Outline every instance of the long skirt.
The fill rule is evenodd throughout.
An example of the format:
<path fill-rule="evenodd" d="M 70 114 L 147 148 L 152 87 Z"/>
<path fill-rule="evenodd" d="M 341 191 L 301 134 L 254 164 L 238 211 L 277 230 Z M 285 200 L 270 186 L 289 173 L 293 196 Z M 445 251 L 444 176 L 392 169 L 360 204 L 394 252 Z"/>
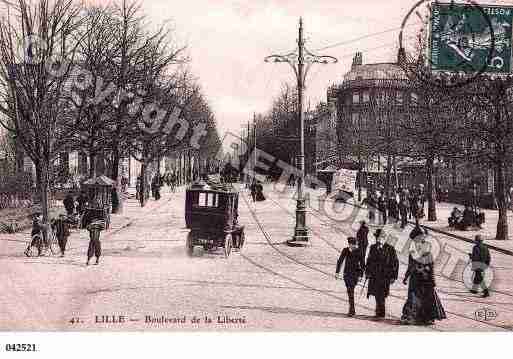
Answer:
<path fill-rule="evenodd" d="M 418 283 L 413 276 L 410 279 L 408 290 L 408 298 L 403 308 L 401 320 L 413 324 L 425 324 L 433 321 L 446 319 L 446 315 L 445 311 L 433 285 L 426 283 Z"/>

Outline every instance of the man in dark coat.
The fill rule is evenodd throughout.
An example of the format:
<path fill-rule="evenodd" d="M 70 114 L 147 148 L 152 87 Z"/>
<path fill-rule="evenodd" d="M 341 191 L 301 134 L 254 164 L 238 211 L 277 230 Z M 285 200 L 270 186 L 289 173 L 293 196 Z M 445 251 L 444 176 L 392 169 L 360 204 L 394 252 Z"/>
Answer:
<path fill-rule="evenodd" d="M 394 194 L 388 199 L 388 214 L 390 219 L 391 217 L 392 223 L 398 222 L 397 221 L 399 217 L 398 203 Z"/>
<path fill-rule="evenodd" d="M 361 255 L 361 267 L 364 268 L 365 266 L 365 258 L 367 250 L 368 244 L 368 237 L 369 229 L 367 225 L 366 224 L 365 220 L 361 220 L 363 221 L 360 221 L 360 227 L 357 232 L 356 237 L 357 241 L 357 245 Z"/>
<path fill-rule="evenodd" d="M 101 247 L 100 236 L 101 230 L 105 229 L 105 222 L 97 220 L 93 222 L 86 227 L 89 232 L 90 238 L 87 254 L 87 260 L 86 265 L 90 265 L 89 264 L 90 259 L 94 256 L 97 258 L 95 264 L 98 265 L 101 254 Z"/>
<path fill-rule="evenodd" d="M 256 202 L 257 190 L 257 185 L 255 180 L 254 179 L 250 186 L 251 197 L 252 197 L 253 202 Z"/>
<path fill-rule="evenodd" d="M 363 203 L 367 204 L 369 219 L 369 223 L 374 223 L 375 219 L 375 212 L 378 206 L 377 199 L 374 193 L 370 193 L 364 200 Z"/>
<path fill-rule="evenodd" d="M 263 187 L 260 181 L 257 181 L 256 186 L 256 201 L 263 201 L 266 199 L 263 193 Z"/>
<path fill-rule="evenodd" d="M 343 249 L 337 263 L 336 272 L 336 276 L 338 279 L 343 262 L 345 261 L 343 276 L 347 291 L 349 300 L 349 309 L 348 316 L 355 316 L 355 308 L 354 289 L 359 279 L 364 274 L 361 265 L 361 258 L 360 251 L 356 245 L 356 239 L 349 236 L 348 241 L 349 246 Z"/>
<path fill-rule="evenodd" d="M 402 196 L 401 195 L 400 200 L 398 207 L 401 220 L 401 228 L 403 229 L 406 227 L 408 218 L 408 205 L 406 196 Z"/>
<path fill-rule="evenodd" d="M 70 234 L 69 227 L 69 222 L 63 214 L 60 214 L 58 218 L 54 220 L 52 226 L 54 230 L 58 243 L 59 247 L 61 251 L 61 257 L 64 257 L 68 238 Z"/>
<path fill-rule="evenodd" d="M 478 288 L 480 285 L 483 290 L 483 298 L 490 296 L 489 295 L 489 291 L 485 282 L 484 278 L 484 274 L 485 270 L 489 267 L 491 260 L 490 254 L 488 248 L 482 241 L 481 235 L 475 235 L 475 245 L 472 250 L 472 253 L 469 255 L 472 262 L 472 271 L 474 271 L 473 286 L 472 290 L 470 292 L 474 294 L 478 294 Z"/>
<path fill-rule="evenodd" d="M 419 218 L 419 201 L 418 197 L 415 192 L 415 190 L 411 190 L 409 199 L 410 205 L 410 218 L 412 218 L 416 220 Z"/>
<path fill-rule="evenodd" d="M 385 300 L 389 293 L 390 285 L 394 283 L 398 276 L 399 263 L 395 249 L 390 245 L 383 242 L 383 234 L 381 229 L 377 229 L 374 234 L 377 242 L 371 246 L 367 260 L 365 276 L 369 279 L 367 298 L 374 295 L 376 302 L 376 318 L 385 318 Z"/>

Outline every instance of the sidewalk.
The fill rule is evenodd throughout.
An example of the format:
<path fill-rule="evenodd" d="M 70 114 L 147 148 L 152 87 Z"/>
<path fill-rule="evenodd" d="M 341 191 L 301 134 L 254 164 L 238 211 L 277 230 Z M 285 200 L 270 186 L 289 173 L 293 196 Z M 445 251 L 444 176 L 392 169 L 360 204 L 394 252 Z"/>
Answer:
<path fill-rule="evenodd" d="M 425 209 L 426 217 L 420 221 L 421 224 L 446 232 L 470 239 L 474 239 L 475 235 L 480 234 L 486 242 L 488 244 L 509 250 L 513 250 L 513 212 L 508 211 L 508 218 L 509 236 L 507 241 L 501 240 L 495 240 L 496 228 L 498 220 L 498 210 L 485 209 L 480 211 L 485 212 L 485 222 L 480 230 L 469 230 L 465 231 L 457 230 L 448 227 L 448 219 L 453 208 L 457 207 L 461 209 L 463 206 L 445 202 L 439 203 L 437 201 L 436 206 L 437 221 L 433 222 L 427 221 L 427 202 L 425 205 Z"/>

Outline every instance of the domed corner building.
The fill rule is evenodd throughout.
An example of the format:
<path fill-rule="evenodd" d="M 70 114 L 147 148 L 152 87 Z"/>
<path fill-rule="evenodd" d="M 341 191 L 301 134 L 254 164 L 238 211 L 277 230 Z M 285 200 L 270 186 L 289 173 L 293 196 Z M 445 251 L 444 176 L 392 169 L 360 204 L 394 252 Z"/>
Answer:
<path fill-rule="evenodd" d="M 357 52 L 354 57 L 350 71 L 344 75 L 342 83 L 331 86 L 328 91 L 328 97 L 335 97 L 337 106 L 337 130 L 339 158 L 343 159 L 343 167 L 353 167 L 361 168 L 363 174 L 358 182 L 364 187 L 375 187 L 372 185 L 384 185 L 386 175 L 387 159 L 385 145 L 388 134 L 396 128 L 393 121 L 397 121 L 411 103 L 417 100 L 417 95 L 410 90 L 408 79 L 397 63 L 385 63 L 363 64 L 362 53 Z M 406 180 L 406 173 L 397 170 L 396 165 L 394 173 L 398 175 L 398 180 L 400 187 Z M 384 148 L 379 154 L 369 155 L 369 149 L 375 151 L 377 147 Z M 371 136 L 381 144 L 369 143 Z M 396 183 L 394 174 L 391 182 Z M 400 160 L 395 158 L 396 163 Z"/>

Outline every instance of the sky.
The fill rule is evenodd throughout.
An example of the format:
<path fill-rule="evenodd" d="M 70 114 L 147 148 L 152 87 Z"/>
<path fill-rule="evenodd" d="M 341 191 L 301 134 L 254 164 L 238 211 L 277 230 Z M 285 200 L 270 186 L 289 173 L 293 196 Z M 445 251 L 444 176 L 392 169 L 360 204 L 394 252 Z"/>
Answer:
<path fill-rule="evenodd" d="M 177 38 L 186 43 L 192 60 L 190 65 L 194 74 L 198 76 L 204 91 L 215 113 L 220 131 L 239 131 L 241 126 L 251 120 L 254 112 L 260 113 L 268 111 L 271 106 L 273 97 L 277 96 L 283 83 L 296 81 L 291 68 L 286 64 L 264 63 L 264 57 L 273 54 L 283 54 L 295 49 L 296 45 L 299 17 L 303 17 L 307 48 L 314 53 L 335 56 L 340 62 L 330 65 L 313 65 L 307 79 L 306 103 L 314 107 L 317 102 L 326 99 L 326 90 L 329 85 L 340 82 L 350 67 L 355 51 L 362 51 L 364 63 L 395 61 L 397 49 L 397 39 L 402 20 L 417 0 L 318 0 L 314 1 L 266 0 L 253 1 L 231 0 L 191 0 L 185 1 L 145 0 L 142 4 L 146 14 L 157 22 L 170 19 L 175 26 Z M 396 30 L 355 41 L 355 39 L 390 29 Z M 321 51 L 314 50 L 341 42 L 348 43 Z"/>
<path fill-rule="evenodd" d="M 273 98 L 277 96 L 284 82 L 295 83 L 295 78 L 292 69 L 286 64 L 264 63 L 264 57 L 273 54 L 284 54 L 294 50 L 296 46 L 299 17 L 303 18 L 307 48 L 315 54 L 330 55 L 340 60 L 337 64 L 312 66 L 306 81 L 306 104 L 313 108 L 320 101 L 326 100 L 326 89 L 332 84 L 341 82 L 345 73 L 349 71 L 354 54 L 358 51 L 363 52 L 363 63 L 395 62 L 398 46 L 398 37 L 402 22 L 419 0 L 214 0 L 139 0 L 150 24 L 157 26 L 167 20 L 172 26 L 178 44 L 186 44 L 188 53 L 191 59 L 190 68 L 199 81 L 216 117 L 221 134 L 227 131 L 239 132 L 241 127 L 253 118 L 253 113 L 264 113 L 270 109 Z M 486 0 L 487 4 L 501 3 L 513 5 L 513 0 Z M 105 0 L 84 0 L 97 3 Z"/>

